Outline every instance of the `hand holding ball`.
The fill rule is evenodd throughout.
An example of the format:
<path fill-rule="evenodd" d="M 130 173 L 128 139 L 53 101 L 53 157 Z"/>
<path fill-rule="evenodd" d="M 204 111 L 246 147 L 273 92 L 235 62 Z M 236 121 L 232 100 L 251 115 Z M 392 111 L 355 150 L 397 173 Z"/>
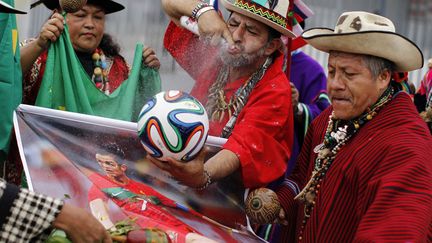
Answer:
<path fill-rule="evenodd" d="M 138 118 L 138 134 L 145 150 L 152 156 L 163 161 L 170 157 L 186 162 L 191 160 L 197 155 L 204 145 L 208 135 L 209 123 L 207 114 L 204 108 L 198 100 L 186 93 L 179 91 L 169 91 L 159 93 L 149 100 L 143 107 Z"/>

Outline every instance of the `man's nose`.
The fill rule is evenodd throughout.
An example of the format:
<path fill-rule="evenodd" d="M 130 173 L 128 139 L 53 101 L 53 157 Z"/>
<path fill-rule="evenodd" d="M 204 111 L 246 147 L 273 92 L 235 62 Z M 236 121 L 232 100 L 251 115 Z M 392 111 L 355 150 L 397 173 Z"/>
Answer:
<path fill-rule="evenodd" d="M 328 83 L 329 87 L 330 88 L 334 90 L 340 90 L 345 88 L 345 83 L 344 83 L 342 75 L 341 76 L 340 72 L 335 72 L 335 73 L 334 77 L 328 79 Z"/>
<path fill-rule="evenodd" d="M 232 31 L 232 35 L 234 42 L 242 42 L 244 37 L 245 28 L 240 25 Z"/>

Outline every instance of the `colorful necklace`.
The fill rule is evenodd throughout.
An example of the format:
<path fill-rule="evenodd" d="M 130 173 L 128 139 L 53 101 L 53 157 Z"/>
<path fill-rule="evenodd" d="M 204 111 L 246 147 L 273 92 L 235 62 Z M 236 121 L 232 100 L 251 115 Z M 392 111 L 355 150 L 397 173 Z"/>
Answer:
<path fill-rule="evenodd" d="M 92 77 L 92 80 L 97 88 L 107 95 L 111 94 L 110 93 L 110 87 L 108 77 L 108 66 L 107 62 L 106 57 L 103 52 L 100 48 L 97 48 L 93 54 L 92 59 L 94 63 L 94 69 Z"/>
<path fill-rule="evenodd" d="M 315 147 L 314 152 L 318 154 L 315 163 L 314 169 L 310 179 L 303 189 L 294 199 L 299 200 L 305 204 L 304 211 L 304 216 L 300 230 L 298 240 L 301 241 L 304 228 L 316 203 L 316 199 L 320 189 L 323 180 L 332 163 L 336 157 L 337 154 L 346 143 L 364 124 L 373 119 L 381 108 L 392 99 L 394 91 L 392 87 L 389 87 L 381 96 L 379 100 L 357 119 L 346 122 L 334 119 L 334 111 L 330 116 L 323 143 L 322 143 Z"/>
<path fill-rule="evenodd" d="M 273 59 L 269 56 L 259 70 L 258 70 L 249 77 L 242 86 L 238 88 L 236 92 L 232 96 L 227 104 L 224 89 L 229 76 L 229 67 L 225 65 L 219 73 L 216 80 L 210 88 L 209 91 L 209 98 L 206 107 L 207 111 L 210 116 L 211 120 L 221 122 L 227 112 L 229 120 L 224 128 L 221 136 L 226 138 L 230 135 L 238 115 L 247 102 L 250 94 L 257 83 L 261 80 L 269 66 L 273 63 Z"/>
<path fill-rule="evenodd" d="M 251 77 L 249 77 L 241 87 L 236 91 L 234 95 L 232 95 L 228 103 L 225 101 L 226 99 L 225 93 L 223 88 L 217 91 L 216 90 L 217 100 L 214 110 L 215 111 L 211 113 L 211 120 L 221 122 L 225 116 L 225 112 L 229 113 L 228 114 L 228 118 L 230 119 L 232 115 L 233 114 L 239 110 L 245 105 L 244 98 L 241 94 L 242 90 L 244 90 L 247 85 L 252 83 L 251 82 Z"/>

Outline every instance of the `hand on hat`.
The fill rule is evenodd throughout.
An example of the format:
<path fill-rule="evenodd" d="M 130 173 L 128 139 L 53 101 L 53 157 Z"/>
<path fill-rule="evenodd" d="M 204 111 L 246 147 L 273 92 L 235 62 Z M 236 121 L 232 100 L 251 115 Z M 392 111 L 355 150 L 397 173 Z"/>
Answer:
<path fill-rule="evenodd" d="M 234 42 L 231 33 L 228 28 L 225 22 L 221 17 L 216 11 L 208 11 L 203 13 L 198 20 L 198 24 L 200 36 L 205 39 L 209 39 L 209 43 L 212 45 L 219 45 L 221 42 L 221 38 L 225 39 L 229 45 L 234 45 Z"/>
<path fill-rule="evenodd" d="M 48 48 L 50 43 L 53 42 L 57 41 L 58 38 L 64 29 L 64 18 L 61 14 L 57 13 L 54 13 L 48 21 L 44 24 L 36 41 L 37 41 L 37 45 L 44 50 Z"/>

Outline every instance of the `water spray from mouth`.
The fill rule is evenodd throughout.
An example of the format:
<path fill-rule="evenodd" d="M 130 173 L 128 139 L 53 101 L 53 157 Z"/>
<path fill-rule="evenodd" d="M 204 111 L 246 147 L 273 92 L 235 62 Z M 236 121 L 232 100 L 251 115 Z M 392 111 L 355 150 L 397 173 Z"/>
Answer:
<path fill-rule="evenodd" d="M 220 54 L 222 62 L 226 65 L 229 65 L 233 67 L 240 67 L 248 65 L 254 62 L 258 58 L 262 56 L 264 52 L 264 48 L 257 53 L 252 54 L 248 54 L 244 53 L 244 47 L 240 44 L 229 45 L 227 41 L 223 38 L 220 38 L 220 40 L 217 44 L 220 50 Z M 198 23 L 195 19 L 185 16 L 180 17 L 180 22 L 181 26 L 187 29 L 198 36 L 200 36 L 199 30 Z M 207 39 L 209 40 L 204 40 L 208 43 L 210 43 L 211 39 Z M 230 54 L 231 53 L 237 53 L 236 55 Z"/>

